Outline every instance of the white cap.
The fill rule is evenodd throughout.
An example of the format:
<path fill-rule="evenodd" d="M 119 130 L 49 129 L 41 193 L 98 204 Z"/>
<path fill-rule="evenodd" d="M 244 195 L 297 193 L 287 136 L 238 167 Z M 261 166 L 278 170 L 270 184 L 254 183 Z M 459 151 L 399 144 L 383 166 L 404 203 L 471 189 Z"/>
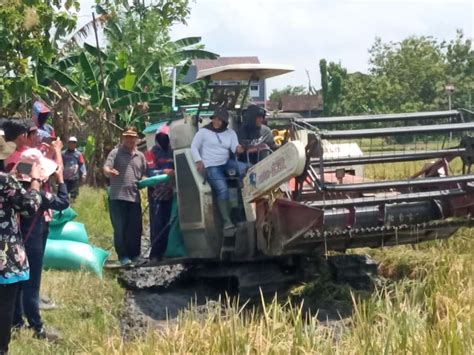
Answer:
<path fill-rule="evenodd" d="M 76 142 L 77 144 L 78 141 L 76 137 L 72 136 L 71 136 L 68 141 L 69 142 Z"/>

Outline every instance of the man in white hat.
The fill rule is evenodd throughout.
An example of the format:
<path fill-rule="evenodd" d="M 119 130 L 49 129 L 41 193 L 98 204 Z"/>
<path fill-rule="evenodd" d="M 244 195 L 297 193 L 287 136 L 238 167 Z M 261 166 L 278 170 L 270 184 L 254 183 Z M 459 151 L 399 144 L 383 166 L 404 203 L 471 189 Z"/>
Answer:
<path fill-rule="evenodd" d="M 83 155 L 77 148 L 77 141 L 78 143 L 77 137 L 71 136 L 68 141 L 68 146 L 62 155 L 64 167 L 64 180 L 68 190 L 69 195 L 71 200 L 75 200 L 79 194 L 79 187 L 81 182 L 84 183 L 86 179 L 87 172 Z"/>

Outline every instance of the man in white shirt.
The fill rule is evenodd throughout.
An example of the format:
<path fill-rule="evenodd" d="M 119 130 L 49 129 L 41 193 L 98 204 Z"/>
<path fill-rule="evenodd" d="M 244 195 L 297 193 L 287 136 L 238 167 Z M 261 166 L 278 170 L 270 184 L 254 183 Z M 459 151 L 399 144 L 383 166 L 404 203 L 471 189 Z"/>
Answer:
<path fill-rule="evenodd" d="M 224 229 L 234 228 L 230 215 L 231 208 L 228 185 L 227 184 L 227 171 L 232 170 L 237 170 L 240 177 L 244 176 L 247 165 L 230 158 L 230 153 L 239 154 L 243 152 L 243 148 L 238 141 L 237 134 L 233 130 L 228 128 L 229 118 L 229 112 L 224 108 L 217 108 L 211 117 L 211 123 L 205 126 L 196 133 L 191 146 L 192 154 L 198 171 L 202 172 L 206 171 L 207 179 L 217 198 L 218 207 L 222 217 L 224 225 Z"/>

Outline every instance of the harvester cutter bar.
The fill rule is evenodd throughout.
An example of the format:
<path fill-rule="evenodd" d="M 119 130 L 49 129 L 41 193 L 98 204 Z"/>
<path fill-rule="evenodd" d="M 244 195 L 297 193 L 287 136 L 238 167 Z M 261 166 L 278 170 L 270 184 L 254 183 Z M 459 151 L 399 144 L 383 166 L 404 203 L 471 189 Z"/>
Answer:
<path fill-rule="evenodd" d="M 313 250 L 322 249 L 326 251 L 333 250 L 345 250 L 349 248 L 362 247 L 374 247 L 393 246 L 405 244 L 412 244 L 424 241 L 446 239 L 460 227 L 472 227 L 473 223 L 472 219 L 468 218 L 466 219 L 461 219 L 427 222 L 408 225 L 409 224 L 394 226 L 381 226 L 365 228 L 326 230 L 322 231 L 316 230 L 309 231 L 292 245 L 290 243 L 286 245 L 285 251 L 289 253 L 295 250 Z"/>

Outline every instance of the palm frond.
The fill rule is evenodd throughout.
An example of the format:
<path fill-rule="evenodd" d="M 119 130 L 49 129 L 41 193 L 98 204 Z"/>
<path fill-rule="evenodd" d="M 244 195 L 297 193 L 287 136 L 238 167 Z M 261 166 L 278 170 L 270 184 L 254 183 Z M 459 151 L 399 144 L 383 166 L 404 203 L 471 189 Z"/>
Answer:
<path fill-rule="evenodd" d="M 176 48 L 180 49 L 186 47 L 187 47 L 198 44 L 201 40 L 201 37 L 186 37 L 172 42 Z"/>
<path fill-rule="evenodd" d="M 79 41 L 88 37 L 93 30 L 94 26 L 94 20 L 92 19 L 80 28 L 74 33 L 72 35 L 66 43 L 66 45 L 71 43 L 78 44 Z M 103 28 L 107 22 L 112 18 L 111 14 L 105 13 L 100 15 L 95 18 L 95 23 L 97 27 Z"/>

